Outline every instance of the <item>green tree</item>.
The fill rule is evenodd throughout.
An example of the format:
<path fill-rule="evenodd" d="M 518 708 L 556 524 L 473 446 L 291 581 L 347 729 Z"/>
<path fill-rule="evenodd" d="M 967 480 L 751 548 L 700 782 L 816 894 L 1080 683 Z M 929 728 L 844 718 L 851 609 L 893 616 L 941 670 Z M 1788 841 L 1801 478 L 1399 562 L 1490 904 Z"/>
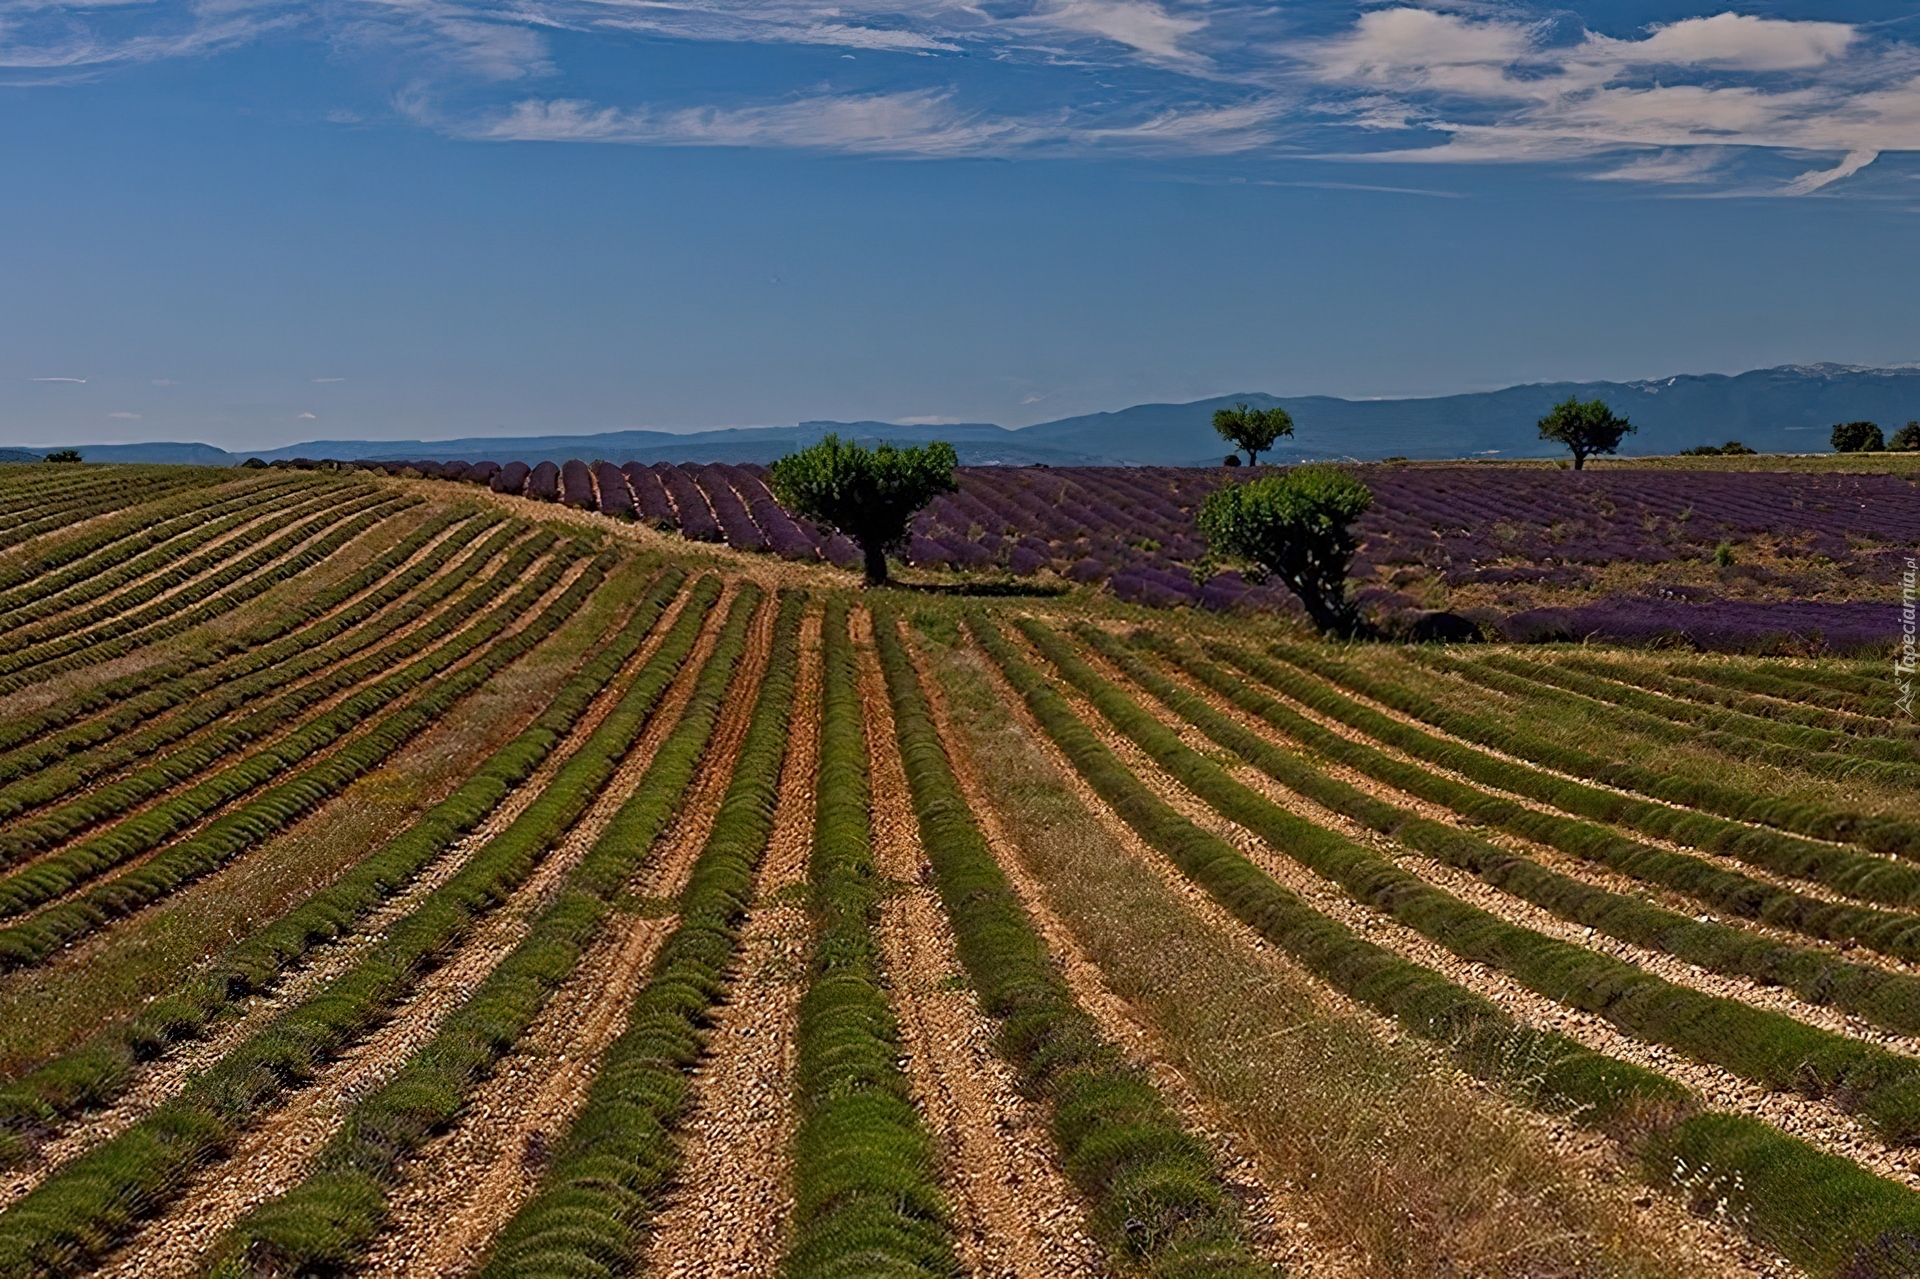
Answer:
<path fill-rule="evenodd" d="M 1294 424 L 1286 410 L 1278 405 L 1267 409 L 1254 409 L 1241 402 L 1228 409 L 1216 410 L 1212 423 L 1220 436 L 1247 453 L 1249 465 L 1256 465 L 1258 453 L 1270 450 L 1278 437 L 1292 437 Z"/>
<path fill-rule="evenodd" d="M 905 543 L 913 515 L 938 495 L 958 491 L 953 476 L 958 457 L 949 442 L 935 442 L 919 447 L 897 448 L 884 442 L 872 450 L 829 434 L 817 444 L 779 458 L 771 468 L 770 485 L 777 500 L 792 513 L 834 527 L 859 546 L 864 555 L 866 584 L 879 586 L 888 580 L 887 553 Z"/>
<path fill-rule="evenodd" d="M 1831 446 L 1835 451 L 1845 453 L 1883 451 L 1887 446 L 1880 427 L 1871 421 L 1855 421 L 1834 425 L 1830 437 Z"/>
<path fill-rule="evenodd" d="M 44 461 L 50 463 L 79 463 L 83 460 L 81 454 L 76 450 L 68 449 L 51 452 L 45 455 Z"/>
<path fill-rule="evenodd" d="M 1890 450 L 1911 451 L 1920 450 L 1920 421 L 1909 421 L 1906 425 L 1896 431 L 1886 445 Z"/>
<path fill-rule="evenodd" d="M 1583 403 L 1570 396 L 1538 422 L 1539 438 L 1558 442 L 1568 447 L 1572 453 L 1574 470 L 1582 470 L 1587 457 L 1594 454 L 1613 454 L 1624 436 L 1637 430 L 1628 419 L 1616 416 L 1605 402 L 1598 398 Z"/>
<path fill-rule="evenodd" d="M 1321 632 L 1349 638 L 1359 630 L 1359 617 L 1347 593 L 1347 573 L 1357 546 L 1351 526 L 1372 504 L 1371 490 L 1346 472 L 1332 465 L 1313 465 L 1245 483 L 1228 485 L 1207 496 L 1197 521 L 1213 555 L 1254 565 L 1258 575 L 1276 575 L 1299 599 Z"/>

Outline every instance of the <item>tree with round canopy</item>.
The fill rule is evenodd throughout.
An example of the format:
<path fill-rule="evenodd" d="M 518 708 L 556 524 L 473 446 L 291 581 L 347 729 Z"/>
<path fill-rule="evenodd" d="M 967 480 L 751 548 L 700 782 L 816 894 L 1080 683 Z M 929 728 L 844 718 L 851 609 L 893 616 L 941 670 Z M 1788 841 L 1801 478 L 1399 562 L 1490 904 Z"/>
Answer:
<path fill-rule="evenodd" d="M 769 484 L 776 499 L 791 513 L 833 527 L 853 541 L 863 552 L 866 585 L 882 585 L 888 581 L 887 554 L 906 542 L 914 515 L 937 496 L 958 491 L 953 475 L 958 458 L 951 444 L 944 442 L 901 448 L 883 442 L 872 450 L 829 433 L 817 444 L 779 458 L 771 469 Z"/>

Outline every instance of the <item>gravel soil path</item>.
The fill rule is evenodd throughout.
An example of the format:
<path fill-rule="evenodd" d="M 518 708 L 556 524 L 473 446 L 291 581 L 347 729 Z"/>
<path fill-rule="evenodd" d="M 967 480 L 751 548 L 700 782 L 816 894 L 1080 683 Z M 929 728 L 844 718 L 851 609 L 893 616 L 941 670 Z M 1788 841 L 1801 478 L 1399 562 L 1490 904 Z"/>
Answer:
<path fill-rule="evenodd" d="M 703 1060 L 690 1079 L 691 1100 L 681 1127 L 681 1168 L 650 1234 L 638 1273 L 678 1278 L 771 1275 L 781 1266 L 793 1203 L 790 1148 L 796 1122 L 793 1106 L 797 1013 L 805 988 L 811 929 L 803 895 L 813 831 L 821 707 L 821 617 L 816 611 L 803 618 L 790 733 L 767 852 L 758 871 L 754 904 L 742 929 L 739 962 L 727 1001 L 714 1011 Z"/>
<path fill-rule="evenodd" d="M 1086 1206 L 1060 1166 L 1044 1110 L 1021 1094 L 1013 1069 L 992 1050 L 996 1026 L 980 1007 L 959 963 L 953 935 L 931 878 L 896 741 L 889 700 L 872 641 L 871 617 L 862 609 L 854 627 L 871 778 L 873 842 L 880 873 L 903 887 L 881 902 L 876 938 L 900 1029 L 909 1080 L 941 1157 L 943 1183 L 955 1208 L 959 1252 L 969 1274 L 995 1279 L 1102 1274 L 1106 1270 L 1103 1252 L 1082 1227 Z"/>
<path fill-rule="evenodd" d="M 532 1031 L 475 1092 L 459 1120 L 409 1164 L 390 1208 L 387 1226 L 360 1271 L 378 1276 L 467 1274 L 478 1267 L 497 1232 L 537 1190 L 550 1145 L 564 1135 L 583 1104 L 603 1051 L 625 1028 L 631 1001 L 676 919 L 622 911 L 613 915 L 576 970 L 551 999 Z M 756 691 L 770 654 L 776 608 L 770 604 L 760 609 L 709 747 L 678 815 L 636 875 L 635 889 L 645 898 L 677 897 L 707 837 L 751 721 Z"/>
<path fill-rule="evenodd" d="M 1682 1058 L 1664 1049 L 1647 1049 L 1592 1017 L 1606 1033 L 1595 1043 L 1575 1033 L 1574 1013 L 1536 995 L 1483 966 L 1462 960 L 1419 934 L 1355 902 L 1234 823 L 1226 821 L 1143 754 L 1072 687 L 1056 679 L 1054 686 L 1098 739 L 1163 800 L 1194 824 L 1227 840 L 1285 888 L 1366 939 L 1436 971 L 1500 1005 L 1523 1022 L 1549 1026 L 1606 1052 L 1618 1041 L 1640 1053 L 1634 1059 L 1659 1071 Z M 1628 1187 L 1632 1207 L 1662 1240 L 1662 1255 L 1684 1263 L 1685 1273 L 1791 1279 L 1802 1274 L 1795 1265 L 1755 1244 L 1731 1224 L 1694 1218 L 1675 1199 Z M 1265 961 L 1294 969 L 1292 961 L 1222 908 L 1134 834 L 1062 757 L 1010 687 L 1002 686 L 1006 696 L 1085 804 L 1139 858 L 1222 930 L 1240 936 Z M 1560 1162 L 1602 1194 L 1620 1194 L 1628 1156 L 1608 1139 L 1554 1117 L 1520 1109 L 1498 1100 L 1479 1082 L 1461 1074 L 1460 1083 L 1544 1135 Z M 1381 1037 L 1410 1042 L 1394 1024 L 1332 990 L 1320 987 L 1328 1006 L 1373 1023 Z M 1005 632 L 1036 670 L 1052 668 L 1015 628 Z M 1440 1063 L 1437 1050 L 1417 1041 L 1414 1045 Z M 1734 1085 L 1760 1097 L 1769 1095 L 1736 1079 Z"/>
<path fill-rule="evenodd" d="M 524 783 L 512 790 L 482 823 L 426 866 L 415 880 L 367 916 L 357 931 L 313 951 L 307 962 L 251 1001 L 232 1019 L 217 1025 L 212 1034 L 182 1044 L 144 1068 L 138 1082 L 112 1106 L 86 1115 L 40 1147 L 32 1164 L 0 1174 L 0 1210 L 23 1196 L 63 1164 L 119 1134 L 185 1087 L 192 1076 L 206 1069 L 277 1016 L 347 970 L 384 937 L 386 930 L 459 871 L 476 851 L 520 816 L 556 773 L 594 733 L 665 638 L 687 600 L 685 591 L 665 609 L 657 625 L 619 674 L 595 698 L 558 746 Z"/>
<path fill-rule="evenodd" d="M 354 1103 L 389 1079 L 412 1054 L 431 1040 L 445 1016 L 465 1000 L 526 935 L 532 919 L 553 899 L 568 873 L 587 853 L 641 779 L 691 694 L 699 671 L 718 640 L 725 600 L 709 614 L 695 648 L 660 702 L 641 736 L 601 795 L 505 905 L 485 918 L 448 961 L 428 974 L 387 1023 L 326 1068 L 265 1123 L 243 1136 L 229 1158 L 197 1175 L 187 1192 L 131 1239 L 99 1273 L 112 1279 L 140 1279 L 191 1274 L 198 1259 L 248 1210 L 297 1183 Z"/>

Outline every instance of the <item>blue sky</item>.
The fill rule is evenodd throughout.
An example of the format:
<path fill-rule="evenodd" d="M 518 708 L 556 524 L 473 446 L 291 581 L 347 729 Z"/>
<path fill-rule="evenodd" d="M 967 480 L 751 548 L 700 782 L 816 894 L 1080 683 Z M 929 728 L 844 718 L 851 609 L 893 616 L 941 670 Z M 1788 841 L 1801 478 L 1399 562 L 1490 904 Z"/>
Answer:
<path fill-rule="evenodd" d="M 1717 5 L 1638 0 L 1560 8 L 1491 2 L 1250 4 L 1227 0 L 771 0 L 323 0 L 319 3 L 0 0 L 0 444 L 191 438 L 238 449 L 311 439 L 773 424 L 817 418 L 1026 423 L 1131 404 L 1247 390 L 1368 396 L 1433 394 L 1553 378 L 1633 378 L 1820 361 L 1886 365 L 1919 360 L 1920 11 L 1892 0 Z"/>

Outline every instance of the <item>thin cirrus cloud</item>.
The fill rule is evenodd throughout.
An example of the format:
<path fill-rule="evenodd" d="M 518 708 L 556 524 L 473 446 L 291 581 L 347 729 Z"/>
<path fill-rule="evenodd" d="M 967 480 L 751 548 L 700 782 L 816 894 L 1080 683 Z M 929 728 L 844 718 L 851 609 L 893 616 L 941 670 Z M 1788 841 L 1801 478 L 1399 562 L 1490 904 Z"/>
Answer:
<path fill-rule="evenodd" d="M 1656 27 L 1641 39 L 1615 39 L 1587 31 L 1573 43 L 1547 44 L 1547 31 L 1530 23 L 1396 7 L 1364 14 L 1350 31 L 1300 51 L 1313 77 L 1325 85 L 1367 92 L 1365 129 L 1434 131 L 1445 137 L 1439 144 L 1349 152 L 1350 158 L 1407 163 L 1463 163 L 1610 160 L 1588 176 L 1617 181 L 1701 184 L 1743 153 L 1827 153 L 1834 160 L 1773 186 L 1778 195 L 1807 195 L 1860 171 L 1885 152 L 1920 150 L 1920 59 L 1910 47 L 1870 45 L 1852 25 L 1719 14 Z"/>
<path fill-rule="evenodd" d="M 85 384 L 88 379 L 72 377 L 50 377 L 31 377 L 30 381 L 38 383 L 52 383 Z"/>
<path fill-rule="evenodd" d="M 65 83 L 145 61 L 233 56 L 268 39 L 313 41 L 336 63 L 361 61 L 388 76 L 390 116 L 463 140 L 676 146 L 748 146 L 934 159 L 973 156 L 1258 156 L 1289 163 L 1554 165 L 1612 184 L 1794 196 L 1834 190 L 1887 154 L 1920 150 L 1920 51 L 1904 28 L 1715 11 L 1631 30 L 1606 29 L 1603 0 L 1585 0 L 1577 12 L 1504 0 L 1396 0 L 1358 12 L 1329 0 L 1274 6 L 1199 0 L 889 0 L 539 0 L 534 5 L 493 0 L 192 0 L 172 5 L 41 0 L 0 0 L 0 81 Z M 749 85 L 719 73 L 693 99 L 628 98 L 575 77 L 570 63 L 586 50 L 604 66 L 637 56 L 636 37 L 724 63 L 730 43 L 789 48 L 784 61 L 757 61 Z M 818 48 L 858 55 L 823 79 Z"/>

